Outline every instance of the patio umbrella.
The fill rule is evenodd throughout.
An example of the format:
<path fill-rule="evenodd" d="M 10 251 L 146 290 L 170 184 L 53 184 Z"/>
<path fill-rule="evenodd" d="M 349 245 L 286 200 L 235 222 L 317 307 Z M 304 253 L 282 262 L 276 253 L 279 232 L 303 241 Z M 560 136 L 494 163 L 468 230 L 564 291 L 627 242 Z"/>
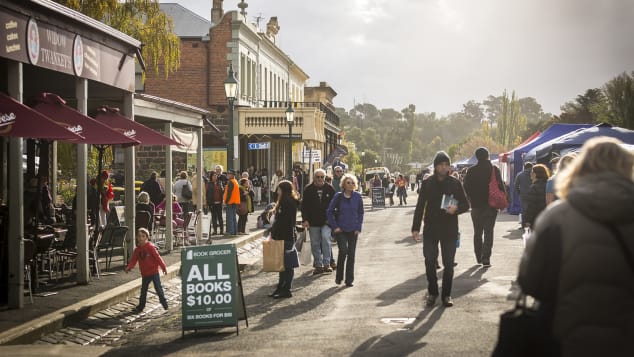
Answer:
<path fill-rule="evenodd" d="M 35 98 L 35 102 L 32 108 L 50 118 L 57 123 L 82 136 L 81 143 L 91 144 L 103 146 L 119 144 L 124 145 L 135 145 L 140 143 L 139 141 L 124 135 L 116 131 L 96 120 L 83 114 L 68 106 L 62 98 L 52 93 L 41 93 Z"/>
<path fill-rule="evenodd" d="M 104 106 L 99 109 L 95 117 L 96 120 L 123 134 L 140 142 L 141 145 L 172 145 L 183 146 L 180 142 L 174 140 L 158 132 L 121 115 L 118 108 L 111 108 Z"/>
<path fill-rule="evenodd" d="M 82 136 L 72 132 L 65 127 L 58 124 L 46 116 L 30 108 L 4 93 L 0 92 L 0 136 L 19 137 L 28 138 L 73 141 L 80 141 L 84 139 Z"/>

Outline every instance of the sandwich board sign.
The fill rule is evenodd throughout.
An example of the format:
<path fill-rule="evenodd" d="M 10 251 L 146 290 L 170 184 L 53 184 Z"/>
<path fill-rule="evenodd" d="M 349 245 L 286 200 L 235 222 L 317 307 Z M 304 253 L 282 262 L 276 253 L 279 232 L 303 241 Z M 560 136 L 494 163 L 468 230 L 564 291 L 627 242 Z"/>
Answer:
<path fill-rule="evenodd" d="M 385 191 L 383 187 L 372 187 L 371 190 L 372 198 L 372 202 L 371 206 L 372 208 L 379 207 L 385 207 Z"/>
<path fill-rule="evenodd" d="M 245 320 L 248 328 L 248 323 L 244 301 L 241 278 L 238 267 L 237 252 L 234 244 L 189 247 L 181 250 L 182 310 L 182 335 L 184 336 L 186 330 L 196 330 L 205 328 L 236 327 L 236 331 L 239 335 L 238 323 L 241 320 Z"/>

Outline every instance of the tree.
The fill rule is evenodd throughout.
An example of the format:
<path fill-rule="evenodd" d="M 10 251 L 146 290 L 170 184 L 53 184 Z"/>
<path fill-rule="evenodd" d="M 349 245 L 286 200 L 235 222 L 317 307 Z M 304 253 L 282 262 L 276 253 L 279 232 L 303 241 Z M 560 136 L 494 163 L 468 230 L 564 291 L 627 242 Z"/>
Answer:
<path fill-rule="evenodd" d="M 502 111 L 496 123 L 497 125 L 496 132 L 497 130 L 496 141 L 505 147 L 507 147 L 521 140 L 520 133 L 523 132 L 526 126 L 526 117 L 522 115 L 518 99 L 517 99 L 514 90 L 510 99 L 508 97 L 506 90 L 502 94 Z"/>
<path fill-rule="evenodd" d="M 625 72 L 606 83 L 604 87 L 605 96 L 607 100 L 609 111 L 611 115 L 613 124 L 634 130 L 634 71 L 631 75 Z"/>
<path fill-rule="evenodd" d="M 608 120 L 607 103 L 606 98 L 601 89 L 595 88 L 593 89 L 588 89 L 584 94 L 576 96 L 575 100 L 565 103 L 561 108 L 562 112 L 558 118 L 558 121 L 566 123 L 597 123 L 601 120 Z"/>
<path fill-rule="evenodd" d="M 466 118 L 479 124 L 484 117 L 484 111 L 482 107 L 482 104 L 473 100 L 471 100 L 464 104 L 463 103 L 463 108 L 462 113 Z"/>
<path fill-rule="evenodd" d="M 65 6 L 82 13 L 137 39 L 143 44 L 142 55 L 147 65 L 152 68 L 158 73 L 161 66 L 166 77 L 177 70 L 180 65 L 180 40 L 174 32 L 172 19 L 160 10 L 158 0 L 108 0 L 94 1 L 72 0 L 54 0 Z"/>

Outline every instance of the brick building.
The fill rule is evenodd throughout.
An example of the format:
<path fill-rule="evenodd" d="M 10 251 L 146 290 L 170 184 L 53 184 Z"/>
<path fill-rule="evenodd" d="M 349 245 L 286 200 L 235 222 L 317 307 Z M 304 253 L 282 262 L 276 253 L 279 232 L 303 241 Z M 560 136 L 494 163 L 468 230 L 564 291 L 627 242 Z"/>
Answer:
<path fill-rule="evenodd" d="M 276 36 L 280 28 L 276 17 L 270 18 L 263 31 L 247 20 L 244 2 L 240 3 L 241 11 L 223 11 L 223 0 L 212 0 L 211 23 L 178 4 L 162 3 L 161 9 L 173 18 L 175 32 L 181 39 L 181 65 L 179 70 L 167 78 L 149 71 L 141 92 L 170 99 L 208 110 L 211 122 L 222 131 L 222 136 L 214 135 L 210 126 L 203 130 L 204 167 L 208 169 L 220 163 L 229 168 L 242 169 L 250 167 L 289 171 L 288 164 L 289 140 L 285 111 L 290 104 L 295 110 L 295 120 L 293 126 L 292 162 L 302 162 L 302 150 L 319 150 L 322 158 L 326 157 L 338 143 L 340 130 L 338 117 L 335 113 L 332 101 L 337 93 L 324 82 L 315 87 L 307 87 L 308 75 L 286 54 L 276 44 Z M 228 102 L 224 90 L 224 84 L 230 65 L 235 71 L 239 86 L 232 119 L 229 118 Z M 231 141 L 228 137 L 228 124 L 233 125 L 233 133 L 237 137 L 236 160 L 232 162 L 222 161 L 218 155 L 210 155 L 227 148 Z M 248 142 L 270 142 L 271 162 L 268 162 L 268 150 L 248 150 Z"/>

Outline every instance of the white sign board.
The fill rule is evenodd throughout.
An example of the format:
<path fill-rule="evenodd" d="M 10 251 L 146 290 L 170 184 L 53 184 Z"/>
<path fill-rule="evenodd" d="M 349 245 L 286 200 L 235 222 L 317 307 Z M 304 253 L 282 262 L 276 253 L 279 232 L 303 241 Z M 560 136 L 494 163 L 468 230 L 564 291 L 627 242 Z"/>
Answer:
<path fill-rule="evenodd" d="M 303 158 L 302 162 L 308 163 L 309 162 L 313 163 L 317 163 L 321 162 L 321 150 L 306 150 L 308 151 L 303 151 Z M 311 158 L 311 153 L 312 155 L 312 161 Z"/>

